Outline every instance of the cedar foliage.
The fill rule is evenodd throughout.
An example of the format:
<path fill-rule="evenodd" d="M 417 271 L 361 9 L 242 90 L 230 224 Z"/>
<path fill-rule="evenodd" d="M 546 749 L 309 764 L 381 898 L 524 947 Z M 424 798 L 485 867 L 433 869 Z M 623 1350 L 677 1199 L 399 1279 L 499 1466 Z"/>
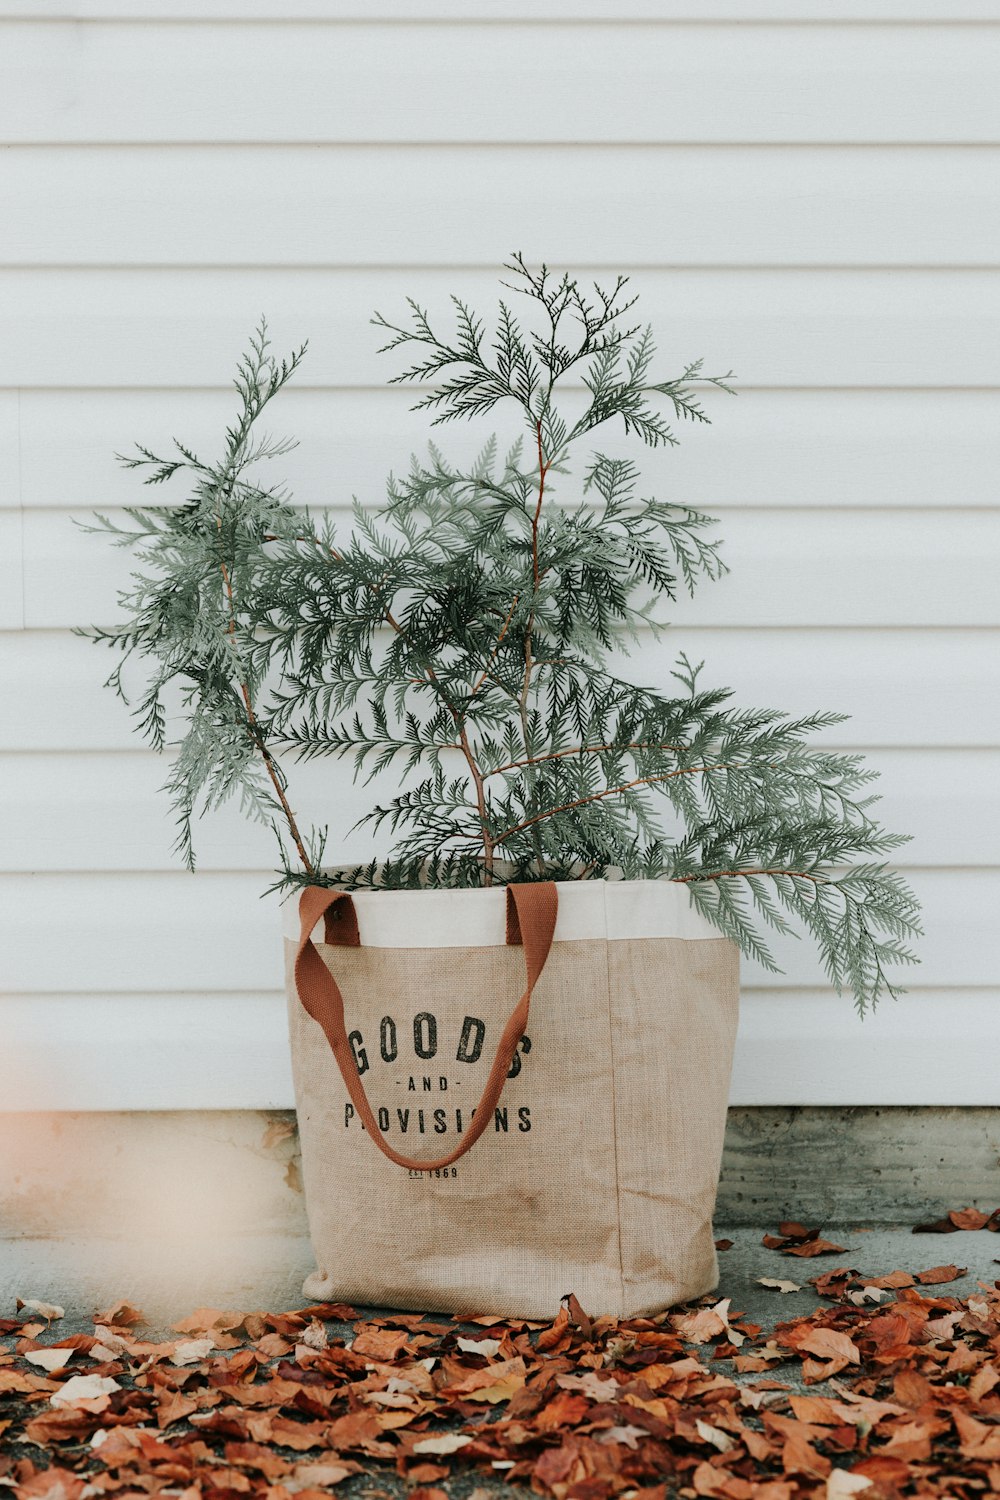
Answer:
<path fill-rule="evenodd" d="M 675 424 L 707 421 L 697 387 L 730 388 L 731 376 L 705 377 L 699 360 L 668 381 L 654 377 L 652 331 L 634 322 L 627 277 L 588 293 L 571 277 L 513 258 L 494 330 L 457 297 L 447 335 L 414 300 L 398 323 L 376 314 L 387 352 L 403 351 L 410 362 L 392 381 L 416 383 L 433 426 L 513 409 L 524 433 L 505 453 L 491 435 L 472 464 L 452 463 L 435 444 L 389 485 L 381 508 L 354 507 L 354 528 L 346 538 L 259 478 L 260 465 L 291 446 L 256 434 L 263 411 L 296 371 L 306 349 L 277 361 L 262 323 L 237 371 L 240 410 L 218 462 L 204 462 L 180 442 L 167 460 L 142 447 L 124 461 L 155 485 L 183 475 L 191 490 L 182 506 L 130 509 L 124 528 L 98 516 L 97 526 L 131 549 L 138 567 L 121 599 L 124 626 L 88 632 L 122 653 L 110 683 L 125 698 L 122 664 L 137 656 L 148 674 L 133 711 L 138 731 L 159 751 L 167 746 L 165 692 L 176 691 L 182 726 L 166 786 L 178 820 L 178 849 L 193 869 L 192 817 L 233 797 L 277 834 L 280 888 L 328 882 L 357 889 L 621 876 L 685 882 L 697 909 L 766 968 L 776 969 L 766 931 L 808 933 L 834 986 L 850 990 L 860 1011 L 897 991 L 888 969 L 914 961 L 906 941 L 919 931 L 915 897 L 882 858 L 905 841 L 873 820 L 872 773 L 859 757 L 814 746 L 811 736 L 843 719 L 825 711 L 802 718 L 732 706 L 730 690 L 702 687 L 701 670 L 681 655 L 668 686 L 628 682 L 608 659 L 646 634 L 663 631 L 662 607 L 725 572 L 710 516 L 647 496 L 635 460 L 592 448 L 596 432 L 612 423 L 640 448 L 676 444 Z M 282 759 L 348 758 L 362 780 L 395 767 L 402 789 L 362 820 L 394 837 L 390 858 L 348 871 L 324 867 L 325 830 L 300 830 L 288 801 Z"/>

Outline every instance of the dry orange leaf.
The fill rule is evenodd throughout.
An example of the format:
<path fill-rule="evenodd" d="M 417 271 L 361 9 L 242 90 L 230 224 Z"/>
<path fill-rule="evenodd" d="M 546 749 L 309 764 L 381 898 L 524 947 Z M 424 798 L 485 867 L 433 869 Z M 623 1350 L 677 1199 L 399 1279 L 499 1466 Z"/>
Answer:
<path fill-rule="evenodd" d="M 916 1273 L 916 1281 L 924 1285 L 943 1284 L 959 1279 L 968 1273 L 965 1269 L 952 1264 L 935 1267 Z"/>

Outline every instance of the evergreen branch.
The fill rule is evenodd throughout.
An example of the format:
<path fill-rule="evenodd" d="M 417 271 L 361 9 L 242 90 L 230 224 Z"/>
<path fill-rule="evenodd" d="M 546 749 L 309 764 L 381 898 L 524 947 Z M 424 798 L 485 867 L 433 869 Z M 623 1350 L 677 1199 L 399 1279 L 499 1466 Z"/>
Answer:
<path fill-rule="evenodd" d="M 721 766 L 694 766 L 680 768 L 659 774 L 638 777 L 620 785 L 606 788 L 592 794 L 547 810 L 523 821 L 496 836 L 493 842 L 495 847 L 514 835 L 530 828 L 536 824 L 560 814 L 576 810 L 607 798 L 621 795 L 636 787 L 652 785 L 672 780 L 678 777 L 732 768 Z"/>
<path fill-rule="evenodd" d="M 609 743 L 587 746 L 583 745 L 509 762 L 485 772 L 486 779 L 528 766 L 538 766 L 548 762 L 574 756 L 619 751 L 653 750 L 680 753 L 687 747 L 663 743 L 658 744 L 644 743 Z"/>
<path fill-rule="evenodd" d="M 239 686 L 245 709 L 249 734 L 263 762 L 304 869 L 310 877 L 315 874 L 294 814 L 287 799 L 285 779 L 278 766 L 263 735 L 254 710 L 249 687 L 244 676 L 240 673 Z M 236 644 L 236 614 L 230 572 L 225 562 L 220 562 L 229 611 L 228 631 L 235 650 Z"/>
<path fill-rule="evenodd" d="M 534 879 L 658 879 L 678 881 L 717 930 L 766 967 L 777 968 L 767 934 L 807 934 L 833 986 L 852 990 L 861 1009 L 893 990 L 890 973 L 913 958 L 906 945 L 917 929 L 917 903 L 898 875 L 875 863 L 904 842 L 873 819 L 872 775 L 859 757 L 814 747 L 811 738 L 842 719 L 733 708 L 728 689 L 700 689 L 700 668 L 681 655 L 670 692 L 632 684 L 607 666 L 608 652 L 662 630 L 662 605 L 725 573 L 712 517 L 649 497 L 631 458 L 580 451 L 601 424 L 620 421 L 626 438 L 660 450 L 676 443 L 680 424 L 707 421 L 702 390 L 731 390 L 729 375 L 706 377 L 698 360 L 671 379 L 659 374 L 651 329 L 629 323 L 635 300 L 624 276 L 590 290 L 569 274 L 531 268 L 516 254 L 504 270 L 512 292 L 493 324 L 456 296 L 446 337 L 415 300 L 396 323 L 377 313 L 373 321 L 411 362 L 394 380 L 423 384 L 416 403 L 436 423 L 480 416 L 513 401 L 532 459 L 487 435 L 474 462 L 455 466 L 434 445 L 402 475 L 390 475 L 380 510 L 356 508 L 346 541 L 258 481 L 252 466 L 288 451 L 289 442 L 260 435 L 262 414 L 302 358 L 273 359 L 262 323 L 236 373 L 239 408 L 216 463 L 177 440 L 165 459 L 142 445 L 124 463 L 156 486 L 183 473 L 192 488 L 182 506 L 137 508 L 92 527 L 133 552 L 138 567 L 122 600 L 123 625 L 90 632 L 120 656 L 108 686 L 127 702 L 126 670 L 147 669 L 132 711 L 137 730 L 157 749 L 167 748 L 178 694 L 183 731 L 168 781 L 182 855 L 193 861 L 192 818 L 231 797 L 278 836 L 281 864 L 274 887 L 287 892 L 312 881 L 370 889 L 484 885 Z M 274 747 L 286 747 L 299 758 L 351 757 L 358 780 L 401 767 L 399 794 L 361 821 L 393 839 L 389 857 L 346 871 L 324 865 L 327 834 L 298 828 Z M 586 393 L 571 420 L 559 407 L 569 378 Z"/>

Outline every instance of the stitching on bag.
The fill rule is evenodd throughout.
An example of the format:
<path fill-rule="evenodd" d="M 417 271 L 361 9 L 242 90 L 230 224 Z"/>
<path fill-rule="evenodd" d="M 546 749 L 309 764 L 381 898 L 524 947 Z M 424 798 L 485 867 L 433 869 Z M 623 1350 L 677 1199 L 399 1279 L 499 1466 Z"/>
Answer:
<path fill-rule="evenodd" d="M 619 1272 L 621 1292 L 621 1315 L 626 1316 L 625 1282 L 622 1238 L 623 1221 L 621 1199 L 621 1183 L 619 1165 L 617 1118 L 617 1101 L 614 1030 L 611 1000 L 610 943 L 608 931 L 607 886 L 604 882 L 602 891 L 604 904 L 607 1007 L 611 1074 L 612 1133 L 615 1175 Z"/>

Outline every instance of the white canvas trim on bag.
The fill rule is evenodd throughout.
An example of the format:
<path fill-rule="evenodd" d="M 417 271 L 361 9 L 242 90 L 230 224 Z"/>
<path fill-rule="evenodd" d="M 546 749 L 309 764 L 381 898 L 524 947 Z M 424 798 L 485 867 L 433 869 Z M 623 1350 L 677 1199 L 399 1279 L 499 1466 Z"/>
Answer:
<path fill-rule="evenodd" d="M 506 900 L 503 888 L 485 889 L 352 892 L 362 946 L 378 948 L 417 948 L 505 946 Z M 555 941 L 602 940 L 618 941 L 646 938 L 673 938 L 690 941 L 717 939 L 722 935 L 692 906 L 686 887 L 671 881 L 621 881 L 590 880 L 557 883 L 559 902 Z M 299 935 L 297 900 L 290 899 L 282 906 L 284 935 L 297 942 Z M 314 941 L 322 941 L 321 922 L 314 933 Z"/>

